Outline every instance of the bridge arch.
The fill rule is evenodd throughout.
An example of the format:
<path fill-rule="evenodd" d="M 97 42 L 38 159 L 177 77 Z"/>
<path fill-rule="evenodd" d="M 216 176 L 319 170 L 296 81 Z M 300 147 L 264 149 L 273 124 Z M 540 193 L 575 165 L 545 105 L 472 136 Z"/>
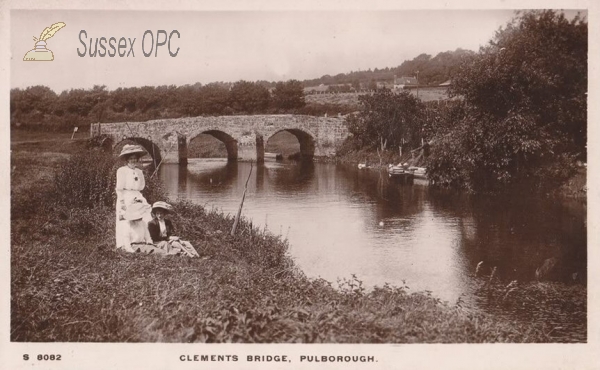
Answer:
<path fill-rule="evenodd" d="M 124 145 L 132 142 L 136 144 L 141 145 L 145 149 L 152 159 L 152 163 L 156 166 L 162 161 L 162 156 L 161 151 L 159 146 L 149 139 L 141 137 L 125 137 L 113 145 L 113 152 L 117 155 L 120 153 Z"/>
<path fill-rule="evenodd" d="M 310 133 L 306 130 L 295 128 L 284 128 L 277 131 L 270 135 L 265 139 L 265 144 L 271 138 L 275 135 L 281 132 L 285 131 L 290 133 L 295 136 L 298 141 L 300 145 L 300 154 L 303 159 L 312 159 L 315 154 L 316 142 L 314 134 Z"/>
<path fill-rule="evenodd" d="M 246 116 L 207 116 L 170 119 L 162 119 L 140 122 L 91 123 L 90 131 L 91 137 L 104 136 L 111 137 L 114 144 L 125 139 L 135 140 L 150 152 L 154 151 L 154 157 L 167 163 L 187 164 L 188 145 L 193 138 L 202 133 L 211 134 L 226 145 L 229 159 L 247 160 L 260 162 L 264 160 L 264 146 L 267 140 L 276 133 L 286 131 L 295 136 L 301 146 L 301 154 L 307 158 L 320 156 L 327 157 L 335 155 L 336 148 L 350 135 L 343 119 L 338 117 L 318 117 L 302 115 L 250 115 Z M 156 155 L 158 147 L 160 157 Z"/>
<path fill-rule="evenodd" d="M 210 129 L 195 133 L 188 138 L 187 143 L 188 148 L 192 140 L 202 134 L 209 135 L 215 138 L 224 143 L 227 151 L 227 157 L 229 161 L 237 160 L 238 156 L 238 141 L 234 139 L 231 135 L 223 131 L 216 129 Z"/>

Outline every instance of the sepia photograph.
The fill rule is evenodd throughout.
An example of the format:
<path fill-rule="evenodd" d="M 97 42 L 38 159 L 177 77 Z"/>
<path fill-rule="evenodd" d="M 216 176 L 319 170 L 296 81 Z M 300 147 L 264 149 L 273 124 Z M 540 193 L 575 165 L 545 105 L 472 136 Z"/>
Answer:
<path fill-rule="evenodd" d="M 317 368 L 598 369 L 591 353 L 598 343 L 594 264 L 594 191 L 588 209 L 588 161 L 594 164 L 591 122 L 598 117 L 591 98 L 598 97 L 592 76 L 597 77 L 597 7 L 586 1 L 498 3 L 489 8 L 467 3 L 430 3 L 428 8 L 385 3 L 313 4 L 197 4 L 178 7 L 168 3 L 136 3 L 131 7 L 109 2 L 96 6 L 60 1 L 39 6 L 11 1 L 2 5 L 2 116 L 6 151 L 2 158 L 5 250 L 2 268 L 3 293 L 1 359 L 12 368 L 70 369 Z"/>

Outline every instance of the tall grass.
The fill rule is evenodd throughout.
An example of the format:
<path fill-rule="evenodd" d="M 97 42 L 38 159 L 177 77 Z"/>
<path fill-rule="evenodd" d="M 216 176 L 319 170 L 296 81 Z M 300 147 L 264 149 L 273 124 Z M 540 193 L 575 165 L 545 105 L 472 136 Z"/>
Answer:
<path fill-rule="evenodd" d="M 427 294 L 410 292 L 404 287 L 383 286 L 367 292 L 357 277 L 339 282 L 337 286 L 320 279 L 309 279 L 299 270 L 287 253 L 288 245 L 283 239 L 253 226 L 249 220 L 242 220 L 234 237 L 229 235 L 233 218 L 185 201 L 171 200 L 175 210 L 172 219 L 180 236 L 193 244 L 203 258 L 197 259 L 134 254 L 116 251 L 114 247 L 114 207 L 111 198 L 114 188 L 107 172 L 114 173 L 116 164 L 108 154 L 92 152 L 75 154 L 57 172 L 54 186 L 28 191 L 16 198 L 19 203 L 31 195 L 38 210 L 33 211 L 25 204 L 14 204 L 11 224 L 11 341 L 167 342 L 344 342 L 348 343 L 433 342 L 541 342 L 552 340 L 538 323 L 525 327 L 446 304 Z M 164 199 L 157 181 L 148 181 L 146 195 L 149 201 Z"/>

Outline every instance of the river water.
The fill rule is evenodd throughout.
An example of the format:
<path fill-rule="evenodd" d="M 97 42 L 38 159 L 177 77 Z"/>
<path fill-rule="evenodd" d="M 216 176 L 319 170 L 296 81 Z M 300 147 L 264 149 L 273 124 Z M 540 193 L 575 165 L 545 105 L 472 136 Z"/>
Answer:
<path fill-rule="evenodd" d="M 467 301 L 471 298 L 476 280 L 474 276 L 477 264 L 483 260 L 481 271 L 488 275 L 494 266 L 501 280 L 526 282 L 535 279 L 535 270 L 551 257 L 558 261 L 557 278 L 566 282 L 585 282 L 587 271 L 586 207 L 584 202 L 573 201 L 565 202 L 514 195 L 509 197 L 472 196 L 434 191 L 417 180 L 413 185 L 396 184 L 386 174 L 375 170 L 360 170 L 353 166 L 317 163 L 267 162 L 263 165 L 254 165 L 250 178 L 242 215 L 290 241 L 290 255 L 309 277 L 320 277 L 335 283 L 338 278 L 349 278 L 354 274 L 368 287 L 388 283 L 398 286 L 408 286 L 411 291 L 431 291 L 432 295 L 452 304 L 459 299 Z M 250 163 L 203 159 L 190 161 L 187 167 L 167 163 L 160 168 L 160 176 L 171 199 L 181 197 L 209 208 L 213 207 L 234 215 L 237 211 L 250 169 Z"/>

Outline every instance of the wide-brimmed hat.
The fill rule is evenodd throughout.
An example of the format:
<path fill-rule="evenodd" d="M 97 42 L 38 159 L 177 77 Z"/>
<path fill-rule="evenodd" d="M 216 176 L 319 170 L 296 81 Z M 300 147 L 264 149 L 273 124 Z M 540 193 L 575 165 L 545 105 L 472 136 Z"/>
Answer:
<path fill-rule="evenodd" d="M 172 212 L 173 211 L 173 207 L 169 204 L 163 201 L 158 201 L 152 204 L 152 212 L 155 212 L 156 209 L 160 209 L 168 212 Z"/>
<path fill-rule="evenodd" d="M 124 217 L 125 219 L 130 221 L 142 219 L 151 209 L 150 205 L 143 203 L 135 203 L 129 206 L 128 206 L 125 212 Z"/>
<path fill-rule="evenodd" d="M 119 155 L 119 158 L 132 154 L 136 154 L 139 156 L 143 156 L 146 152 L 142 147 L 141 145 L 136 145 L 126 144 Z"/>

